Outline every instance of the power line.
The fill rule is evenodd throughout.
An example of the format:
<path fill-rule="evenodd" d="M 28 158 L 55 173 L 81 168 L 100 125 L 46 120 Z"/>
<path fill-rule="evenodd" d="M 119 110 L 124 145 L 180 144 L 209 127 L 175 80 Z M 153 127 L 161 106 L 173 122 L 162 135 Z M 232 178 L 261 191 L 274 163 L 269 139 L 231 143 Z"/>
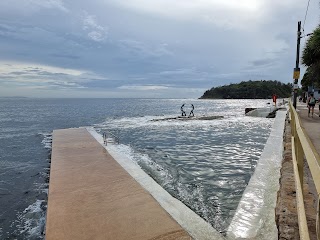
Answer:
<path fill-rule="evenodd" d="M 302 29 L 304 33 L 304 28 L 307 16 L 308 12 L 309 4 L 310 4 L 310 0 L 308 0 L 307 8 L 306 11 L 303 25 Z"/>

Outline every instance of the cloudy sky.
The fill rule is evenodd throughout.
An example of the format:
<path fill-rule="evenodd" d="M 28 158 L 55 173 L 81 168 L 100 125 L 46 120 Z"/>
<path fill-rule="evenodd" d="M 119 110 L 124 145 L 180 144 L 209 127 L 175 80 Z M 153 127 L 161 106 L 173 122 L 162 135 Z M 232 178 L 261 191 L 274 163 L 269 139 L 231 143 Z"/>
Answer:
<path fill-rule="evenodd" d="M 287 83 L 292 81 L 292 74 L 295 61 L 297 21 L 304 21 L 308 0 L 118 0 L 0 0 L 0 96 L 55 97 L 113 97 L 198 98 L 211 87 L 248 80 L 272 79 Z M 305 34 L 311 32 L 319 23 L 319 1 L 311 0 L 304 28 Z M 305 42 L 303 38 L 302 48 Z"/>

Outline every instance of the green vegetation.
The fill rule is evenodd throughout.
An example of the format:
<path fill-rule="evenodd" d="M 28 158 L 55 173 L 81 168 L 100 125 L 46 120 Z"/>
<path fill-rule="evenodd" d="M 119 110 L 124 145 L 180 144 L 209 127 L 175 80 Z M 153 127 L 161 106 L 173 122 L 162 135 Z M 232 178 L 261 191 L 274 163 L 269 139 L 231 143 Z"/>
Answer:
<path fill-rule="evenodd" d="M 206 91 L 200 99 L 265 99 L 272 98 L 272 94 L 276 94 L 278 98 L 285 98 L 290 96 L 292 91 L 292 84 L 288 83 L 288 85 L 278 81 L 273 81 L 269 80 L 269 81 L 264 80 L 258 81 L 253 81 L 244 81 L 238 84 L 233 84 L 212 88 Z"/>
<path fill-rule="evenodd" d="M 320 24 L 314 31 L 310 38 L 307 40 L 306 45 L 303 51 L 302 58 L 302 62 L 306 67 L 307 65 L 307 69 L 301 82 L 304 91 L 306 91 L 308 86 L 314 85 L 315 86 L 319 87 L 320 85 Z"/>

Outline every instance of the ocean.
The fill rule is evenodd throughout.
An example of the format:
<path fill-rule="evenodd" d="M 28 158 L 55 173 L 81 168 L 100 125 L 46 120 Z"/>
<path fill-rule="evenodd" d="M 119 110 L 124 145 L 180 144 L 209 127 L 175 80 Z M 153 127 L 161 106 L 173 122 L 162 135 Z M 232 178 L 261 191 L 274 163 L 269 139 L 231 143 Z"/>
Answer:
<path fill-rule="evenodd" d="M 272 127 L 273 119 L 250 117 L 243 115 L 246 107 L 268 107 L 271 100 L 209 100 L 187 99 L 43 99 L 21 98 L 0 98 L 0 239 L 45 239 L 44 235 L 51 153 L 52 130 L 57 129 L 91 126 L 101 133 L 105 131 L 111 132 L 119 138 L 120 143 L 116 146 L 118 151 L 125 154 L 138 165 L 173 196 L 180 200 L 222 233 L 226 231 L 242 195 L 256 166 Z M 195 116 L 214 115 L 223 117 L 223 119 L 182 121 L 177 120 L 153 121 L 155 119 L 175 117 L 181 115 L 180 107 L 184 104 L 187 115 L 192 109 L 193 103 Z"/>

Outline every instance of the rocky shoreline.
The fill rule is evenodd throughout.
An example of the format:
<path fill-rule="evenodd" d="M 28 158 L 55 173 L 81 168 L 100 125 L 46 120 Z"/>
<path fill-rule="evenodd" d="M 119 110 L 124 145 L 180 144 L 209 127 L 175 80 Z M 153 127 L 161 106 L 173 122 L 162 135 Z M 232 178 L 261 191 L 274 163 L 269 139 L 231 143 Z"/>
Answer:
<path fill-rule="evenodd" d="M 285 123 L 284 140 L 284 149 L 280 180 L 280 188 L 278 192 L 277 203 L 275 211 L 277 228 L 278 228 L 278 239 L 280 240 L 291 239 L 296 240 L 300 239 L 299 234 L 298 220 L 296 202 L 296 194 L 292 160 L 291 131 L 290 122 L 288 116 Z M 316 239 L 316 211 L 315 204 L 314 187 L 310 176 L 310 172 L 308 168 L 306 162 L 304 172 L 305 173 L 303 190 L 304 192 L 305 205 L 308 224 L 310 237 L 311 240 Z"/>

